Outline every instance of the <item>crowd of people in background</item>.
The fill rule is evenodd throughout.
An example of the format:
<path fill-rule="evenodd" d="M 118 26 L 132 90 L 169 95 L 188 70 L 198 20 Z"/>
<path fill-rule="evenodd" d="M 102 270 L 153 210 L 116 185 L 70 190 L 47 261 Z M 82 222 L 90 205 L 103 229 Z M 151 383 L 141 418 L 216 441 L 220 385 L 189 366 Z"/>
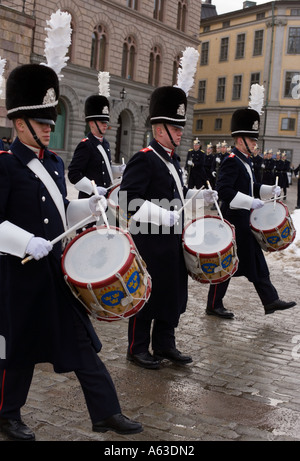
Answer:
<path fill-rule="evenodd" d="M 188 187 L 193 188 L 207 187 L 207 180 L 213 188 L 218 178 L 218 172 L 224 158 L 232 152 L 233 147 L 225 140 L 214 145 L 210 142 L 204 147 L 197 137 L 193 143 L 193 148 L 188 151 L 185 167 Z M 251 162 L 252 162 L 256 180 L 264 184 L 271 185 L 277 181 L 278 185 L 282 188 L 282 200 L 286 200 L 287 194 L 287 190 L 291 184 L 293 175 L 298 178 L 298 187 L 299 191 L 296 208 L 300 209 L 300 164 L 296 167 L 289 161 L 286 151 L 277 151 L 275 155 L 272 149 L 262 152 L 258 145 L 251 156 Z"/>

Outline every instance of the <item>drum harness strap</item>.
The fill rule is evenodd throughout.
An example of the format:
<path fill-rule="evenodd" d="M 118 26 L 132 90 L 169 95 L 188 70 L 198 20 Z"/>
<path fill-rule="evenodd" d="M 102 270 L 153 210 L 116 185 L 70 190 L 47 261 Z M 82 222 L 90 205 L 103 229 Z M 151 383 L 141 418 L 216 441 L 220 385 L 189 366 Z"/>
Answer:
<path fill-rule="evenodd" d="M 60 214 L 65 230 L 67 229 L 64 204 L 62 198 L 61 194 L 57 186 L 52 178 L 46 169 L 37 158 L 33 158 L 27 165 L 28 168 L 35 173 L 44 184 L 53 200 Z"/>
<path fill-rule="evenodd" d="M 107 170 L 109 174 L 111 182 L 112 185 L 113 183 L 113 176 L 111 166 L 109 160 L 105 151 L 100 142 L 97 146 L 97 147 L 103 158 L 105 162 Z"/>
<path fill-rule="evenodd" d="M 182 186 L 180 179 L 176 170 L 173 164 L 173 163 L 170 162 L 161 157 L 151 146 L 148 147 L 160 158 L 162 162 L 166 164 L 166 165 L 173 177 L 175 181 L 178 192 L 180 196 L 181 202 L 182 200 L 182 206 L 185 202 L 185 200 L 183 195 Z"/>

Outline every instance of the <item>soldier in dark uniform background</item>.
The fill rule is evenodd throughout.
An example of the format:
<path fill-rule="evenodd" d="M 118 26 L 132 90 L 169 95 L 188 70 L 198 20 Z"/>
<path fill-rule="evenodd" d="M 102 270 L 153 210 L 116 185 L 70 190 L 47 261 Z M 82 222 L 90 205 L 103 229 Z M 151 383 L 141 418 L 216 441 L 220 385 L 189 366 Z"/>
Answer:
<path fill-rule="evenodd" d="M 284 197 L 283 200 L 286 200 L 287 190 L 289 187 L 289 179 L 288 174 L 291 170 L 290 165 L 290 161 L 286 159 L 288 158 L 286 156 L 286 152 L 283 152 L 281 155 L 282 166 L 281 173 L 279 177 L 279 180 L 278 185 L 282 188 Z"/>
<path fill-rule="evenodd" d="M 35 435 L 21 419 L 21 407 L 25 404 L 36 363 L 50 362 L 58 373 L 74 371 L 82 387 L 94 431 L 101 432 L 112 430 L 121 433 L 134 433 L 143 430 L 140 424 L 129 420 L 121 414 L 120 406 L 114 385 L 108 371 L 98 355 L 101 345 L 84 307 L 73 295 L 64 280 L 61 267 L 62 241 L 52 245 L 51 241 L 63 233 L 73 216 L 74 224 L 82 219 L 83 215 L 97 214 L 96 207 L 99 199 L 105 207 L 106 198 L 95 195 L 88 199 L 67 201 L 63 160 L 48 149 L 51 129 L 55 124 L 59 90 L 58 77 L 52 69 L 45 65 L 29 64 L 14 69 L 8 78 L 6 88 L 6 107 L 8 111 L 8 118 L 13 120 L 18 135 L 8 152 L 2 152 L 0 156 L 0 278 L 0 335 L 6 339 L 6 357 L 0 360 L 0 430 L 14 440 L 35 440 Z M 22 265 L 21 260 L 27 254 L 35 260 Z"/>
<path fill-rule="evenodd" d="M 262 183 L 264 184 L 271 185 L 275 183 L 274 168 L 275 170 L 275 161 L 273 158 L 273 152 L 271 148 L 267 153 L 266 156 L 263 161 L 263 168 Z"/>
<path fill-rule="evenodd" d="M 294 173 L 297 178 L 297 202 L 296 209 L 300 209 L 300 163 L 296 169 L 294 169 Z"/>
<path fill-rule="evenodd" d="M 241 109 L 234 112 L 231 123 L 231 131 L 236 143 L 232 153 L 223 161 L 220 169 L 217 187 L 218 194 L 222 204 L 221 209 L 224 218 L 235 226 L 237 251 L 239 262 L 238 269 L 233 276 L 245 276 L 254 286 L 264 307 L 265 314 L 270 314 L 278 310 L 284 310 L 295 306 L 296 302 L 286 302 L 279 299 L 277 291 L 270 281 L 269 270 L 263 252 L 250 227 L 250 213 L 252 209 L 261 208 L 264 204 L 263 199 L 268 199 L 273 195 L 279 196 L 281 190 L 279 186 L 273 185 L 266 185 L 257 183 L 253 174 L 250 156 L 256 144 L 259 132 L 260 115 L 255 109 Z M 230 280 L 210 286 L 208 295 L 206 313 L 217 316 L 224 318 L 231 319 L 235 316 L 224 308 L 223 302 Z"/>
<path fill-rule="evenodd" d="M 205 185 L 206 175 L 204 166 L 205 158 L 205 152 L 201 148 L 201 143 L 197 137 L 194 141 L 194 148 L 189 151 L 187 157 L 185 168 L 189 171 L 188 182 L 188 188 L 191 189 L 195 188 L 198 189 Z"/>
<path fill-rule="evenodd" d="M 260 155 L 258 146 L 256 144 L 256 146 L 252 155 L 251 156 L 251 160 L 253 165 L 254 175 L 255 173 L 255 178 L 257 182 L 262 183 L 262 167 L 263 159 Z"/>
<path fill-rule="evenodd" d="M 213 147 L 212 143 L 209 143 L 206 148 L 205 164 L 206 180 L 207 181 L 209 181 L 212 187 L 214 187 L 215 181 L 215 180 L 212 174 L 212 167 L 214 159 L 213 148 Z"/>

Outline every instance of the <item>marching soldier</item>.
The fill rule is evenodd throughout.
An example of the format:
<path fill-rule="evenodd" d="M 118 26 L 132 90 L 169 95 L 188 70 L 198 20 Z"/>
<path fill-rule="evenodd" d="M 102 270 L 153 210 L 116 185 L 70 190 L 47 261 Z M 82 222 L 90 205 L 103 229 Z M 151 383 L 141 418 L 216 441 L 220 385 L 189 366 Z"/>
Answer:
<path fill-rule="evenodd" d="M 107 200 L 102 196 L 95 195 L 88 199 L 68 201 L 66 197 L 65 171 L 62 159 L 48 149 L 51 129 L 55 124 L 57 115 L 56 108 L 59 96 L 59 81 L 56 73 L 47 65 L 29 64 L 15 68 L 7 78 L 6 93 L 6 106 L 9 119 L 13 120 L 18 135 L 8 151 L 0 153 L 0 180 L 2 191 L 0 195 L 0 278 L 0 335 L 6 338 L 7 352 L 5 359 L 0 360 L 0 430 L 13 440 L 35 440 L 35 433 L 21 420 L 21 408 L 25 404 L 36 363 L 50 362 L 57 373 L 75 371 L 84 393 L 94 432 L 112 430 L 123 434 L 141 432 L 142 426 L 138 423 L 130 420 L 121 414 L 120 406 L 114 385 L 109 373 L 98 355 L 101 348 L 101 343 L 83 306 L 72 293 L 64 280 L 61 268 L 62 246 L 61 240 L 52 245 L 51 240 L 64 233 L 67 226 L 73 224 L 92 214 L 100 216 L 97 206 L 99 200 L 105 209 Z M 21 260 L 27 254 L 35 260 L 22 265 Z"/>
<path fill-rule="evenodd" d="M 237 250 L 237 254 L 239 261 L 238 269 L 233 276 L 245 276 L 254 286 L 263 305 L 265 314 L 271 314 L 279 310 L 285 310 L 295 306 L 296 302 L 287 302 L 280 300 L 276 289 L 271 282 L 268 267 L 262 249 L 252 232 L 249 224 L 251 210 L 261 208 L 264 204 L 263 200 L 280 195 L 280 187 L 275 185 L 266 185 L 258 183 L 253 173 L 250 157 L 257 142 L 259 133 L 260 115 L 256 110 L 248 108 L 235 111 L 232 117 L 231 126 L 232 135 L 235 141 L 235 147 L 230 155 L 226 157 L 221 166 L 217 188 L 222 205 L 221 210 L 224 218 L 235 226 Z M 230 278 L 224 282 L 210 286 L 207 301 L 206 311 L 208 315 L 213 315 L 228 319 L 232 319 L 235 316 L 224 307 L 223 300 L 230 282 Z"/>
<path fill-rule="evenodd" d="M 183 186 L 182 174 L 177 155 L 174 150 L 180 143 L 186 120 L 187 94 L 180 88 L 167 86 L 158 88 L 151 95 L 149 112 L 154 138 L 148 147 L 138 152 L 129 160 L 122 179 L 119 195 L 120 208 L 125 206 L 122 197 L 125 193 L 128 207 L 135 203 L 134 210 L 128 210 L 132 213 L 130 229 L 136 245 L 152 278 L 152 290 L 150 298 L 141 311 L 129 319 L 127 360 L 141 367 L 152 369 L 159 368 L 161 360 L 167 359 L 174 363 L 183 365 L 192 362 L 192 358 L 180 352 L 176 347 L 175 330 L 178 325 L 180 317 L 186 310 L 187 298 L 187 270 L 185 264 L 181 237 L 184 223 L 177 211 L 181 208 L 185 197 L 189 198 L 195 192 Z M 199 198 L 204 198 L 205 204 L 212 203 L 215 191 L 205 189 L 199 192 Z M 151 343 L 153 354 L 148 350 Z"/>

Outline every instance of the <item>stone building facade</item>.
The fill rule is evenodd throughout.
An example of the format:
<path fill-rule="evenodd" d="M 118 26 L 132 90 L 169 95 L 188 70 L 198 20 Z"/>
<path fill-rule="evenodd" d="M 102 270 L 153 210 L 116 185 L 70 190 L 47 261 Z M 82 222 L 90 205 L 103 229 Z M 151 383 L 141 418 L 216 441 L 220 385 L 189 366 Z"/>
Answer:
<path fill-rule="evenodd" d="M 45 27 L 52 14 L 59 9 L 70 13 L 72 20 L 72 43 L 69 50 L 69 60 L 67 66 L 62 70 L 63 78 L 60 85 L 61 90 L 58 123 L 51 147 L 60 154 L 68 165 L 76 146 L 85 134 L 84 105 L 86 98 L 91 94 L 98 92 L 98 70 L 110 72 L 110 98 L 111 114 L 110 127 L 106 136 L 111 145 L 113 161 L 120 162 L 123 157 L 125 162 L 137 151 L 146 145 L 152 136 L 148 118 L 149 97 L 155 87 L 174 84 L 174 76 L 183 50 L 188 46 L 198 48 L 198 40 L 201 11 L 201 0 L 90 0 L 86 2 L 82 0 L 25 0 L 2 0 L 0 7 L 0 17 L 4 19 L 4 25 L 0 31 L 0 57 L 8 60 L 4 76 L 19 64 L 44 61 L 44 43 L 46 35 Z M 192 90 L 189 95 L 188 120 L 181 146 L 178 151 L 183 161 L 192 141 L 193 106 L 195 102 Z M 0 130 L 12 130 L 12 125 L 5 117 L 4 100 L 0 100 Z"/>

